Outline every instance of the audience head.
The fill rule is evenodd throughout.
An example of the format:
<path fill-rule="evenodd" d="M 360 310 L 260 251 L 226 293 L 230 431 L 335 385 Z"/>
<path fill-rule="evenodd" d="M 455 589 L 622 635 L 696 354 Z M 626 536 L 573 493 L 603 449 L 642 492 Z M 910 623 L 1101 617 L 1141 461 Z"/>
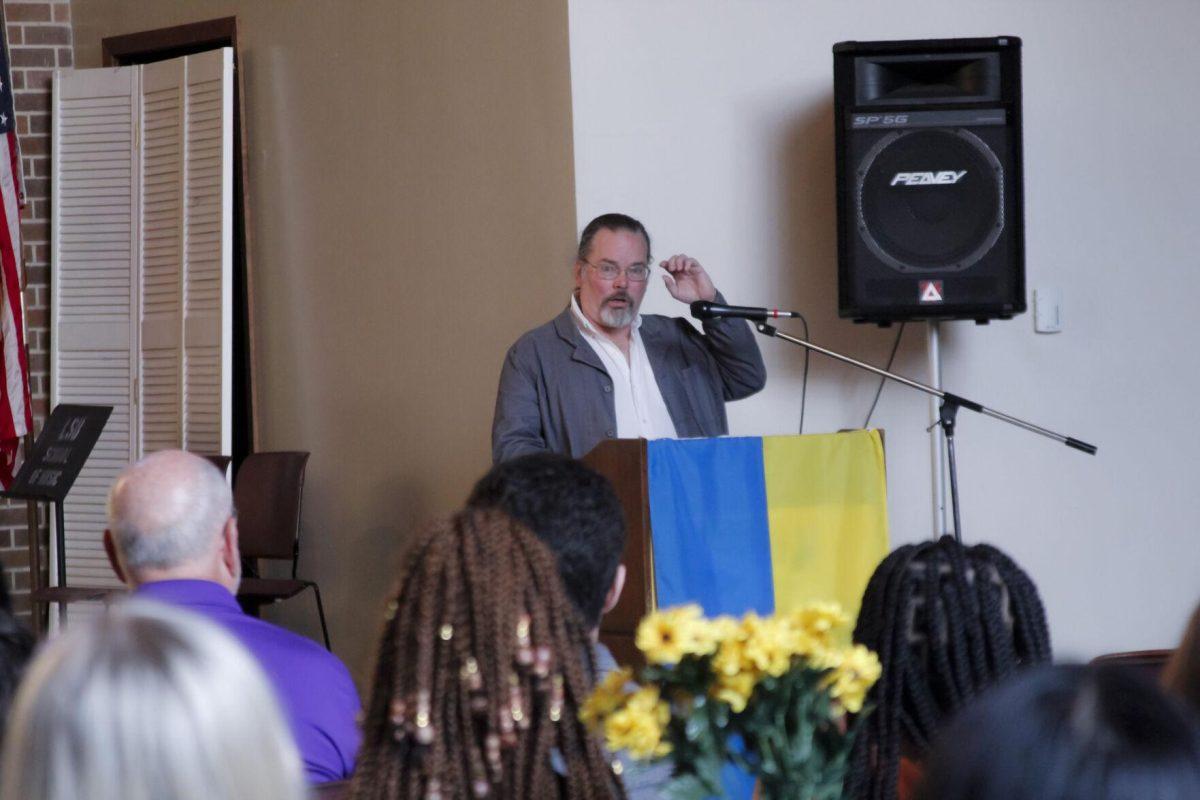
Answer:
<path fill-rule="evenodd" d="M 7 718 L 11 702 L 34 648 L 35 640 L 29 630 L 17 620 L 13 613 L 3 568 L 0 568 L 0 738 L 4 729 L 4 723 Z"/>
<path fill-rule="evenodd" d="M 222 473 L 206 459 L 187 452 L 175 450 L 153 453 L 125 469 L 111 488 L 108 504 L 109 529 L 105 532 L 105 545 L 114 569 L 123 580 L 134 585 L 160 580 L 189 578 L 215 581 L 235 592 L 240 578 L 240 558 L 237 547 L 237 531 L 231 491 Z"/>
<path fill-rule="evenodd" d="M 623 511 L 608 479 L 578 461 L 557 454 L 531 454 L 497 465 L 477 483 L 468 501 L 469 508 L 497 508 L 529 528 L 555 555 L 568 597 L 590 628 L 598 628 L 602 614 L 614 607 L 624 583 L 624 567 L 620 565 L 626 535 Z"/>
<path fill-rule="evenodd" d="M 1188 624 L 1181 642 L 1166 664 L 1162 678 L 1164 686 L 1175 695 L 1183 699 L 1195 713 L 1200 714 L 1200 606 L 1194 612 Z"/>
<path fill-rule="evenodd" d="M 902 546 L 889 555 L 873 573 L 865 592 L 853 639 L 879 654 L 883 674 L 871 691 L 869 702 L 874 707 L 856 740 L 851 773 L 852 796 L 888 800 L 895 798 L 902 743 L 910 755 L 923 756 L 940 726 L 970 700 L 1022 667 L 1049 661 L 1051 654 L 1048 630 L 1041 600 L 1033 582 L 1009 557 L 990 545 L 964 546 L 948 536 L 935 541 Z"/>
<path fill-rule="evenodd" d="M 925 782 L 917 797 L 929 800 L 1182 800 L 1200 797 L 1200 741 L 1194 723 L 1185 710 L 1144 677 L 1123 667 L 1103 665 L 1090 667 L 1064 666 L 1032 670 L 991 692 L 961 715 L 945 732 L 928 763 Z"/>
<path fill-rule="evenodd" d="M 68 629 L 34 660 L 14 705 L 4 749 L 0 794 L 3 800 L 76 800 L 185 800 L 202 797 L 217 800 L 301 800 L 306 792 L 301 762 L 270 687 L 255 661 L 226 633 L 200 618 L 140 600 L 118 605 L 95 620 Z"/>
<path fill-rule="evenodd" d="M 587 632 L 564 594 L 553 555 L 533 534 L 499 510 L 467 510 L 422 534 L 402 559 L 398 590 L 390 601 L 364 724 L 364 740 L 350 796 L 359 799 L 542 798 L 609 798 L 621 793 L 600 746 L 579 722 L 578 713 L 592 682 Z"/>

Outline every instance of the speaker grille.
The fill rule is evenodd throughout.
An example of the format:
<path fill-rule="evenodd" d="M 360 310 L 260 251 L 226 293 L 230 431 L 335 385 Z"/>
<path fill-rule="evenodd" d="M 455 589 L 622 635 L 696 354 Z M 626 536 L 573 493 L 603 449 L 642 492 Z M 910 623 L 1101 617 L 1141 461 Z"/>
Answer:
<path fill-rule="evenodd" d="M 984 141 L 966 129 L 933 128 L 893 132 L 879 139 L 863 159 L 856 173 L 857 223 L 860 236 L 874 255 L 887 265 L 901 272 L 930 271 L 942 272 L 965 270 L 992 250 L 1004 227 L 1004 175 L 1001 163 Z"/>

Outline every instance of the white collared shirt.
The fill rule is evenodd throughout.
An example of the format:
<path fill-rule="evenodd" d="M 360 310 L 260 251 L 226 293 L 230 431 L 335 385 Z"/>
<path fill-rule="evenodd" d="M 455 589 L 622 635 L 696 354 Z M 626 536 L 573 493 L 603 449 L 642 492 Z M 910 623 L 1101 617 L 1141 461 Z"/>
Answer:
<path fill-rule="evenodd" d="M 654 375 L 640 335 L 641 315 L 637 316 L 630 328 L 630 351 L 628 361 L 619 347 L 593 325 L 582 312 L 576 297 L 572 296 L 571 307 L 573 318 L 585 340 L 597 354 L 611 379 L 617 428 L 616 436 L 623 439 L 642 438 L 650 439 L 677 438 L 676 430 Z"/>

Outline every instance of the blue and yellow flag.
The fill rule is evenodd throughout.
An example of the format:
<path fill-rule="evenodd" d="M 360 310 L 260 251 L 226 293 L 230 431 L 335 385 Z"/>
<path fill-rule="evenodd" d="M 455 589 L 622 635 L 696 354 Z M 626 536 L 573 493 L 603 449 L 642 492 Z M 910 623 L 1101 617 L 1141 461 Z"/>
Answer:
<path fill-rule="evenodd" d="M 788 610 L 813 601 L 836 601 L 850 614 L 856 616 L 868 578 L 888 551 L 886 488 L 882 442 L 877 430 L 800 436 L 653 441 L 648 443 L 649 496 L 657 603 L 661 607 L 697 601 L 708 615 Z"/>

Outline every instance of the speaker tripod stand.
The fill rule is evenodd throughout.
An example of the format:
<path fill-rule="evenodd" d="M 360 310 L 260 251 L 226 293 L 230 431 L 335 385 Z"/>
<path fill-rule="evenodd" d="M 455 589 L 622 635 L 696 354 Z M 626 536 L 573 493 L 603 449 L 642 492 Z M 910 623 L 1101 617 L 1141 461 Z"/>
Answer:
<path fill-rule="evenodd" d="M 962 542 L 962 533 L 954 442 L 957 413 L 961 407 L 1005 422 L 1009 424 L 1046 437 L 1093 456 L 1098 451 L 1096 446 L 1075 438 L 1058 433 L 1032 423 L 988 407 L 966 398 L 874 366 L 799 338 L 780 332 L 775 326 L 759 320 L 756 324 L 757 331 L 765 336 L 777 338 L 826 356 L 935 397 L 941 400 L 938 424 L 941 428 L 946 442 L 951 490 L 951 498 L 955 539 Z"/>

